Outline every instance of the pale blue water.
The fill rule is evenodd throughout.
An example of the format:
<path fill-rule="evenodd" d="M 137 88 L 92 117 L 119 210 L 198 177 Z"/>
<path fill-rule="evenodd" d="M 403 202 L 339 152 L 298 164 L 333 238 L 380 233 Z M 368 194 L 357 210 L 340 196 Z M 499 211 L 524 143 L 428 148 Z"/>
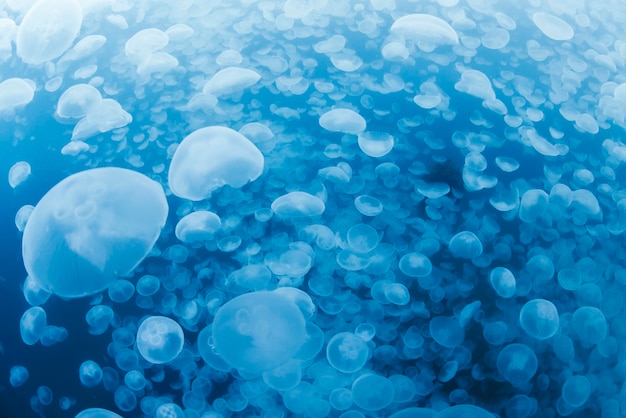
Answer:
<path fill-rule="evenodd" d="M 620 1 L 594 2 L 427 0 L 160 1 L 0 0 L 0 174 L 0 254 L 0 417 L 73 417 L 90 408 L 101 408 L 123 417 L 397 417 L 618 417 L 626 415 L 624 333 L 626 197 L 626 80 L 625 7 Z"/>

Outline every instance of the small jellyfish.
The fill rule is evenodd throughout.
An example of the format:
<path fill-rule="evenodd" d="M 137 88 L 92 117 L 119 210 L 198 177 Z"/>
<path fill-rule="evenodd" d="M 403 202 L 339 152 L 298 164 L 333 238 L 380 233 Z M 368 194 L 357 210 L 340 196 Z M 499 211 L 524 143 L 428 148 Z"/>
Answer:
<path fill-rule="evenodd" d="M 320 126 L 325 129 L 334 132 L 339 132 L 353 134 L 358 134 L 366 130 L 366 121 L 361 115 L 349 109 L 337 108 L 326 112 L 320 117 L 319 122 Z"/>
<path fill-rule="evenodd" d="M 26 367 L 20 365 L 16 365 L 11 367 L 10 372 L 9 381 L 11 385 L 16 388 L 20 387 L 27 381 L 29 377 L 29 373 Z"/>
<path fill-rule="evenodd" d="M 344 373 L 353 373 L 361 369 L 365 364 L 369 357 L 369 349 L 366 342 L 359 336 L 349 332 L 342 332 L 333 336 L 327 344 L 326 357 L 330 365 L 337 370 Z"/>
<path fill-rule="evenodd" d="M 544 299 L 535 299 L 526 303 L 521 309 L 519 318 L 522 329 L 530 336 L 540 340 L 547 339 L 555 335 L 559 328 L 559 318 L 557 309 L 552 302 Z"/>
<path fill-rule="evenodd" d="M 180 219 L 175 228 L 175 234 L 178 239 L 186 243 L 190 243 L 209 240 L 213 238 L 215 234 L 221 226 L 221 220 L 218 215 L 210 211 L 200 210 L 189 214 Z"/>
<path fill-rule="evenodd" d="M 469 231 L 462 231 L 453 236 L 450 240 L 448 246 L 450 251 L 455 257 L 471 259 L 480 256 L 483 251 L 483 246 L 479 238 L 473 233 Z"/>
<path fill-rule="evenodd" d="M 575 375 L 568 378 L 562 386 L 562 399 L 570 406 L 576 408 L 585 404 L 589 398 L 591 393 L 591 385 L 588 378 L 583 375 Z"/>
<path fill-rule="evenodd" d="M 410 277 L 416 278 L 425 277 L 432 273 L 432 264 L 430 260 L 426 255 L 419 253 L 408 253 L 403 255 L 399 262 L 399 268 L 401 272 Z"/>
<path fill-rule="evenodd" d="M 436 317 L 431 320 L 429 327 L 431 335 L 436 342 L 445 347 L 450 348 L 456 347 L 462 343 L 465 338 L 465 332 L 457 320 L 451 317 L 439 316 L 441 317 Z"/>
<path fill-rule="evenodd" d="M 306 340 L 306 328 L 304 316 L 299 308 L 290 298 L 276 292 L 258 291 L 237 296 L 225 304 L 217 311 L 213 324 L 213 338 L 216 351 L 231 367 L 252 373 L 260 373 L 274 369 L 286 363 L 292 359 Z"/>
<path fill-rule="evenodd" d="M 584 306 L 577 309 L 572 316 L 572 328 L 579 337 L 582 343 L 593 345 L 598 343 L 604 339 L 608 332 L 608 326 L 604 314 L 597 308 L 590 306 Z"/>
<path fill-rule="evenodd" d="M 31 173 L 31 167 L 29 163 L 24 161 L 21 161 L 14 164 L 10 169 L 8 178 L 9 184 L 13 189 L 27 180 Z"/>
<path fill-rule="evenodd" d="M 176 358 L 182 350 L 184 342 L 184 335 L 181 326 L 175 321 L 169 318 L 161 316 L 151 316 L 144 320 L 139 326 L 136 339 L 137 343 L 137 348 L 142 357 L 151 363 L 156 364 L 168 363 Z"/>
<path fill-rule="evenodd" d="M 504 378 L 515 386 L 522 385 L 526 383 L 533 377 L 537 370 L 538 362 L 536 355 L 527 345 L 516 343 L 508 345 L 499 352 L 496 364 L 499 372 Z"/>
<path fill-rule="evenodd" d="M 352 385 L 352 397 L 355 404 L 366 411 L 378 411 L 385 408 L 390 405 L 393 401 L 395 393 L 395 388 L 391 381 L 385 377 L 374 374 L 365 374 L 356 379 Z"/>
<path fill-rule="evenodd" d="M 495 267 L 491 272 L 489 278 L 491 284 L 493 288 L 500 297 L 506 298 L 510 298 L 515 295 L 516 287 L 516 281 L 515 277 L 512 272 L 508 269 L 504 267 Z"/>
<path fill-rule="evenodd" d="M 20 322 L 20 332 L 23 342 L 28 345 L 34 345 L 40 338 L 47 325 L 47 316 L 45 310 L 40 307 L 30 307 L 22 316 Z"/>
<path fill-rule="evenodd" d="M 96 305 L 91 308 L 87 313 L 85 318 L 89 326 L 89 333 L 93 335 L 100 335 L 106 332 L 114 317 L 114 312 L 110 307 L 103 305 Z"/>
<path fill-rule="evenodd" d="M 82 411 L 75 416 L 75 418 L 122 418 L 121 416 L 111 411 L 105 409 L 99 408 L 90 408 Z"/>
<path fill-rule="evenodd" d="M 264 157 L 256 146 L 248 139 L 236 131 L 226 127 L 218 126 L 211 126 L 196 130 L 183 139 L 173 155 L 168 174 L 168 180 L 170 188 L 175 195 L 184 198 L 195 201 L 199 201 L 210 197 L 213 191 L 226 185 L 235 188 L 240 188 L 249 182 L 256 180 L 262 174 L 264 167 Z"/>
<path fill-rule="evenodd" d="M 362 152 L 371 157 L 377 158 L 385 156 L 393 149 L 394 143 L 394 138 L 391 134 L 383 132 L 366 131 L 358 135 L 358 145 Z"/>
<path fill-rule="evenodd" d="M 300 191 L 294 191 L 281 196 L 277 198 L 272 202 L 271 207 L 272 211 L 279 217 L 284 219 L 310 217 L 321 215 L 325 209 L 325 204 L 321 199 L 308 193 Z"/>
<path fill-rule="evenodd" d="M 85 386 L 89 388 L 94 387 L 99 384 L 102 379 L 102 370 L 100 366 L 95 362 L 91 360 L 87 360 L 80 365 L 79 370 L 79 376 L 81 383 Z"/>

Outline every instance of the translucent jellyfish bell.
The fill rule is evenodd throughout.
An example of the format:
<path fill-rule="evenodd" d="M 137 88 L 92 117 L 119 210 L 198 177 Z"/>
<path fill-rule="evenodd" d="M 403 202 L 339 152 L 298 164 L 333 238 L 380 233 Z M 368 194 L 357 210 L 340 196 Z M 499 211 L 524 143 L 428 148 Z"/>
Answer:
<path fill-rule="evenodd" d="M 305 341 L 307 336 L 305 320 L 298 306 L 285 296 L 275 292 L 259 291 L 238 296 L 226 303 L 217 311 L 213 324 L 213 338 L 216 351 L 230 366 L 251 373 L 261 373 L 283 365 L 293 358 Z"/>
<path fill-rule="evenodd" d="M 480 256 L 483 251 L 483 247 L 479 238 L 473 233 L 469 231 L 462 231 L 453 236 L 450 240 L 449 245 L 449 250 L 455 257 L 471 259 Z"/>
<path fill-rule="evenodd" d="M 544 299 L 535 299 L 526 303 L 522 308 L 520 312 L 520 325 L 528 335 L 537 339 L 542 340 L 547 339 L 555 335 L 559 328 L 559 318 L 557 309 L 553 303 Z"/>
<path fill-rule="evenodd" d="M 168 175 L 169 186 L 174 194 L 180 197 L 196 201 L 202 200 L 209 197 L 213 191 L 225 185 L 235 188 L 241 188 L 247 183 L 255 180 L 262 174 L 264 166 L 264 157 L 256 146 L 248 139 L 235 130 L 220 126 L 210 126 L 195 131 L 183 139 L 173 156 Z"/>
<path fill-rule="evenodd" d="M 154 364 L 161 364 L 170 362 L 178 356 L 182 350 L 184 342 L 184 335 L 181 326 L 175 321 L 169 318 L 161 316 L 153 316 L 144 320 L 139 327 L 137 333 L 137 348 L 143 358 Z"/>
<path fill-rule="evenodd" d="M 361 369 L 365 364 L 369 357 L 369 349 L 366 342 L 359 336 L 349 332 L 342 332 L 333 336 L 328 343 L 326 353 L 327 360 L 332 367 L 341 372 L 346 373 L 353 373 Z"/>
<path fill-rule="evenodd" d="M 508 381 L 517 386 L 525 384 L 533 377 L 537 370 L 538 362 L 536 355 L 527 345 L 516 343 L 508 345 L 500 351 L 497 360 L 497 368 L 501 375 Z"/>
<path fill-rule="evenodd" d="M 60 56 L 72 45 L 81 28 L 83 15 L 80 2 L 76 0 L 45 0 L 36 2 L 28 11 L 24 17 L 18 29 L 15 42 L 18 56 L 27 64 L 38 65 Z"/>
<path fill-rule="evenodd" d="M 46 193 L 34 209 L 24 230 L 22 249 L 25 267 L 30 276 L 43 288 L 63 297 L 73 298 L 90 295 L 106 289 L 118 276 L 131 272 L 147 255 L 156 241 L 167 217 L 168 205 L 161 185 L 136 171 L 112 167 L 105 167 L 80 172 L 63 180 Z"/>
<path fill-rule="evenodd" d="M 121 416 L 111 411 L 105 409 L 99 408 L 90 408 L 82 411 L 75 416 L 75 418 L 122 418 Z"/>

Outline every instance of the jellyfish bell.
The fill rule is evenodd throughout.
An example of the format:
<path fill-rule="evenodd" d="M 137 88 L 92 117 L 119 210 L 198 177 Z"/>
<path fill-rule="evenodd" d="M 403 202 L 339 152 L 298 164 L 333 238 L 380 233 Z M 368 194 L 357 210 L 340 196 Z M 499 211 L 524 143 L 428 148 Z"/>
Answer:
<path fill-rule="evenodd" d="M 25 267 L 31 278 L 43 288 L 62 297 L 73 298 L 91 295 L 104 290 L 115 281 L 118 276 L 128 274 L 147 256 L 159 236 L 167 217 L 168 205 L 161 185 L 142 174 L 131 170 L 113 167 L 106 167 L 87 170 L 67 177 L 47 192 L 34 209 L 24 230 L 22 249 Z"/>

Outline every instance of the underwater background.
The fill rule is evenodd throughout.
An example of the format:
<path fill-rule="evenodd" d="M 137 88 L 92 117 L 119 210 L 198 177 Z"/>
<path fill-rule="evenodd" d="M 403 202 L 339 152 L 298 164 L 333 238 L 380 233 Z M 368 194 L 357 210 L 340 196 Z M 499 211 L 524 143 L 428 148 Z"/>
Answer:
<path fill-rule="evenodd" d="M 626 241 L 626 4 L 620 1 L 466 0 L 180 0 L 0 0 L 0 171 L 6 180 L 0 182 L 0 417 L 173 417 L 510 418 L 567 416 L 612 418 L 626 416 Z"/>

